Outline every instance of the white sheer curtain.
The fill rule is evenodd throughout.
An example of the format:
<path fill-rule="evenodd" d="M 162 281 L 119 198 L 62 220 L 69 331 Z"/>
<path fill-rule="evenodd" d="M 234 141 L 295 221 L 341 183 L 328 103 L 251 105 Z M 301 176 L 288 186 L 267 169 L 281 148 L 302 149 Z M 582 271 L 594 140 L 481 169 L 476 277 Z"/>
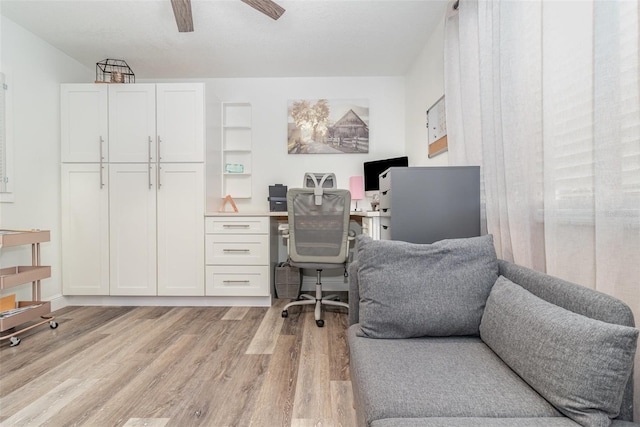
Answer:
<path fill-rule="evenodd" d="M 483 174 L 484 220 L 487 232 L 493 233 L 499 257 L 611 294 L 626 302 L 634 310 L 636 325 L 640 325 L 640 21 L 640 6 L 636 0 L 522 1 L 460 0 L 458 11 L 451 9 L 447 17 L 445 41 L 445 91 L 450 164 L 455 165 L 481 165 Z M 635 382 L 636 418 L 640 418 L 640 350 L 636 358 Z"/>

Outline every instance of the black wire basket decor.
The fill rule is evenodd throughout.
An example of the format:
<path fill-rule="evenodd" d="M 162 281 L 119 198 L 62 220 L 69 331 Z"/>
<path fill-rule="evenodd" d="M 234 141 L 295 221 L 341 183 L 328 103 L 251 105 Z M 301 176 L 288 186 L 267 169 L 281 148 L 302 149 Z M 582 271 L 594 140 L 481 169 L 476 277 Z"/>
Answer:
<path fill-rule="evenodd" d="M 96 83 L 135 83 L 135 75 L 132 70 L 124 60 L 112 59 L 106 59 L 96 63 Z"/>

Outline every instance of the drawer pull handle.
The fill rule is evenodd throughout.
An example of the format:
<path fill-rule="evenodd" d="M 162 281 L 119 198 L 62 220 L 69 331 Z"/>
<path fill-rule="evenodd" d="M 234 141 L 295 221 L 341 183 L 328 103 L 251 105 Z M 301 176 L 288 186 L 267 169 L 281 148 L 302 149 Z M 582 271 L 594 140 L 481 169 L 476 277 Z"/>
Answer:
<path fill-rule="evenodd" d="M 251 282 L 248 280 L 224 280 L 223 283 L 228 284 L 248 284 Z"/>
<path fill-rule="evenodd" d="M 236 253 L 240 252 L 245 253 L 249 253 L 250 251 L 250 249 L 223 249 L 223 252 L 228 253 Z"/>
<path fill-rule="evenodd" d="M 250 228 L 250 225 L 246 224 L 225 224 L 224 223 L 223 228 L 232 229 L 230 228 L 237 229 L 245 229 Z"/>

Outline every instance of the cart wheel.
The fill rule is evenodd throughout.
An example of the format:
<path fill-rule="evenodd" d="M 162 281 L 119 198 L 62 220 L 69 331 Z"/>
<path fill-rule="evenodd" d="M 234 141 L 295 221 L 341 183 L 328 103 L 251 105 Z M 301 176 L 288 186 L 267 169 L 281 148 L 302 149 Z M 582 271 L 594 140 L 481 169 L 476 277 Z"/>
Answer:
<path fill-rule="evenodd" d="M 58 323 L 54 321 L 50 321 L 49 324 L 51 329 L 56 329 L 58 327 Z"/>
<path fill-rule="evenodd" d="M 288 317 L 288 312 L 287 310 L 283 310 L 282 313 L 282 317 L 284 318 Z"/>
<path fill-rule="evenodd" d="M 19 338 L 15 337 L 11 337 L 10 340 L 11 344 L 10 345 L 11 347 L 19 345 L 21 340 Z"/>
<path fill-rule="evenodd" d="M 320 319 L 315 321 L 317 322 L 316 323 L 318 327 L 323 327 L 324 325 L 324 320 Z"/>

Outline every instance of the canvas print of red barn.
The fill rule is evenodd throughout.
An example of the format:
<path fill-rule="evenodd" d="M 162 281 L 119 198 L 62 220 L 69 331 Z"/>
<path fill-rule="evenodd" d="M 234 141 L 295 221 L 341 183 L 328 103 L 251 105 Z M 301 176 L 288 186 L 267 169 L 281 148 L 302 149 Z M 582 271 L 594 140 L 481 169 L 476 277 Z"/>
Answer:
<path fill-rule="evenodd" d="M 288 154 L 329 154 L 352 153 L 369 153 L 369 106 L 368 100 L 299 99 L 288 101 Z"/>

